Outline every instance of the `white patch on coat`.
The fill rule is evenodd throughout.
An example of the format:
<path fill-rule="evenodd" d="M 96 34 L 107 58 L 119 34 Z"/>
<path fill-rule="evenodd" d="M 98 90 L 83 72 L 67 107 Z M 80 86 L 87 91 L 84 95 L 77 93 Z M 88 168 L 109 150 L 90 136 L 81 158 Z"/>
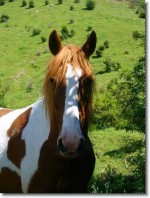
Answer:
<path fill-rule="evenodd" d="M 79 115 L 78 102 L 78 98 L 79 80 L 80 76 L 81 78 L 82 73 L 81 69 L 77 68 L 73 68 L 72 66 L 68 64 L 67 66 L 66 79 L 67 80 L 66 87 L 66 96 L 64 112 L 63 117 L 63 121 L 62 130 L 60 134 L 60 138 L 62 138 L 62 143 L 63 141 L 64 146 L 71 145 L 75 147 L 77 147 L 79 144 L 81 138 L 83 137 L 82 132 L 80 126 Z"/>
<path fill-rule="evenodd" d="M 31 181 L 32 177 L 38 168 L 38 164 L 40 153 L 41 148 L 44 143 L 48 138 L 50 131 L 50 125 L 49 120 L 46 116 L 45 109 L 43 102 L 43 99 L 41 99 L 41 100 L 34 104 L 34 105 L 31 112 L 30 118 L 28 123 L 24 129 L 22 136 L 22 138 L 25 142 L 26 148 L 26 153 L 21 163 L 21 175 L 22 189 L 24 193 L 27 193 L 28 192 L 28 188 Z"/>
<path fill-rule="evenodd" d="M 29 106 L 25 108 L 12 111 L 6 114 L 0 118 L 0 172 L 3 167 L 6 167 L 13 171 L 14 171 L 19 175 L 20 175 L 20 171 L 7 157 L 7 150 L 8 142 L 10 138 L 9 136 L 8 138 L 7 132 L 13 122 L 16 118 L 30 107 L 31 106 Z"/>

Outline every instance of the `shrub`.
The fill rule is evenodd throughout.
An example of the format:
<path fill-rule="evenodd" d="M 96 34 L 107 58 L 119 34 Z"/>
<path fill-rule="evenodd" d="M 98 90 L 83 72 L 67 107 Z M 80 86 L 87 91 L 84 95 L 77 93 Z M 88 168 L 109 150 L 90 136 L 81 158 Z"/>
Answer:
<path fill-rule="evenodd" d="M 107 57 L 105 61 L 104 60 L 105 68 L 105 72 L 117 71 L 118 70 L 122 67 L 121 66 L 119 62 L 112 61 L 110 57 Z"/>
<path fill-rule="evenodd" d="M 72 6 L 70 6 L 70 10 L 74 10 L 74 7 Z"/>
<path fill-rule="evenodd" d="M 46 42 L 46 38 L 42 36 L 41 39 L 42 43 Z"/>
<path fill-rule="evenodd" d="M 5 4 L 5 0 L 0 0 L 0 6 L 4 5 Z"/>
<path fill-rule="evenodd" d="M 47 0 L 45 0 L 45 5 L 49 5 L 49 1 Z"/>
<path fill-rule="evenodd" d="M 1 23 L 7 22 L 9 20 L 9 16 L 5 14 L 2 14 L 0 20 Z"/>
<path fill-rule="evenodd" d="M 75 31 L 73 30 L 72 29 L 70 33 L 70 37 L 76 36 L 75 35 Z"/>
<path fill-rule="evenodd" d="M 35 36 L 40 34 L 41 32 L 41 30 L 39 29 L 33 29 L 32 34 L 32 36 Z"/>
<path fill-rule="evenodd" d="M 58 4 L 63 4 L 63 0 L 58 0 Z"/>
<path fill-rule="evenodd" d="M 92 120 L 93 124 L 95 124 L 97 129 L 103 129 L 108 128 L 112 126 L 115 127 L 117 122 L 118 116 L 118 108 L 116 108 L 116 104 L 115 101 L 111 95 L 109 94 L 105 95 L 101 90 L 101 96 L 96 97 L 96 98 L 93 105 L 93 113 Z"/>
<path fill-rule="evenodd" d="M 22 7 L 25 7 L 27 4 L 26 0 L 23 0 L 22 3 Z"/>
<path fill-rule="evenodd" d="M 93 28 L 90 26 L 87 28 L 87 31 L 92 31 Z"/>
<path fill-rule="evenodd" d="M 73 24 L 74 23 L 74 19 L 70 19 L 69 22 L 69 24 Z"/>
<path fill-rule="evenodd" d="M 9 2 L 14 2 L 16 0 L 9 0 Z"/>
<path fill-rule="evenodd" d="M 109 48 L 109 41 L 106 40 L 104 43 L 104 47 L 107 48 Z"/>
<path fill-rule="evenodd" d="M 86 2 L 86 6 L 87 10 L 93 10 L 94 9 L 96 4 L 94 0 L 87 0 Z"/>
<path fill-rule="evenodd" d="M 96 57 L 98 58 L 102 57 L 102 50 L 96 50 L 95 54 L 96 52 Z"/>
<path fill-rule="evenodd" d="M 133 31 L 132 35 L 135 40 L 140 39 L 144 39 L 144 37 L 145 37 L 143 33 L 141 33 L 138 31 Z"/>
<path fill-rule="evenodd" d="M 69 31 L 66 26 L 63 26 L 61 30 L 61 38 L 63 39 L 67 39 L 69 36 Z"/>
<path fill-rule="evenodd" d="M 80 3 L 80 0 L 75 0 L 74 3 Z"/>
<path fill-rule="evenodd" d="M 139 60 L 135 66 L 132 71 L 124 71 L 120 76 L 120 78 L 114 81 L 111 81 L 109 85 L 108 86 L 108 92 L 111 92 L 117 102 L 117 105 L 120 109 L 120 118 L 124 119 L 125 123 L 124 124 L 124 128 L 127 130 L 135 130 L 143 132 L 145 132 L 145 94 L 146 90 L 145 77 L 145 69 L 146 71 L 145 64 L 145 58 L 143 57 L 139 59 Z"/>
<path fill-rule="evenodd" d="M 105 47 L 102 45 L 101 44 L 98 48 L 99 51 L 104 51 Z"/>
<path fill-rule="evenodd" d="M 29 2 L 29 8 L 34 8 L 35 6 L 34 2 L 35 1 L 31 0 Z"/>
<path fill-rule="evenodd" d="M 141 18 L 145 18 L 146 4 L 144 0 L 138 0 L 137 4 L 137 8 L 138 7 L 136 12 L 139 16 Z"/>

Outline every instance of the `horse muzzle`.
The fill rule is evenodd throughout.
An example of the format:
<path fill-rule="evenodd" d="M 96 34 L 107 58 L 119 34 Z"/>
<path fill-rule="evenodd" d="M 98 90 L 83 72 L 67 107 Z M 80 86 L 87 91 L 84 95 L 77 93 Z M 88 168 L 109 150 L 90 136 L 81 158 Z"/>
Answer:
<path fill-rule="evenodd" d="M 61 137 L 60 139 L 59 137 L 57 144 L 58 149 L 61 157 L 68 158 L 77 158 L 81 156 L 84 152 L 85 141 L 84 138 L 80 138 L 79 143 L 77 144 L 68 144 L 70 143 L 66 144 Z"/>

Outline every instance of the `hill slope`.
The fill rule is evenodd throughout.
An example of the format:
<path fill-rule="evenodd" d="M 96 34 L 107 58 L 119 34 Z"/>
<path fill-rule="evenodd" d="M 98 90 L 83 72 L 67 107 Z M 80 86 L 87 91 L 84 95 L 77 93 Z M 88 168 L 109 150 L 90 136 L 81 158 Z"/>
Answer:
<path fill-rule="evenodd" d="M 51 31 L 56 29 L 60 35 L 62 26 L 67 26 L 69 31 L 74 30 L 75 32 L 75 36 L 62 42 L 65 44 L 71 43 L 81 45 L 85 42 L 86 38 L 89 33 L 86 29 L 90 26 L 96 31 L 98 40 L 97 46 L 102 45 L 107 39 L 109 42 L 109 49 L 104 50 L 102 58 L 90 58 L 90 61 L 94 68 L 95 73 L 104 69 L 104 61 L 108 55 L 112 60 L 117 61 L 121 64 L 122 68 L 131 68 L 134 64 L 139 56 L 141 56 L 143 50 L 139 45 L 132 37 L 132 32 L 136 30 L 143 31 L 144 27 L 144 20 L 138 18 L 134 10 L 130 9 L 127 3 L 116 1 L 97 0 L 95 9 L 92 11 L 85 10 L 85 1 L 81 1 L 81 3 L 76 3 L 72 0 L 66 0 L 63 4 L 58 5 L 56 0 L 51 0 L 50 5 L 46 6 L 44 5 L 44 1 L 39 0 L 35 1 L 35 8 L 29 9 L 28 6 L 24 7 L 21 7 L 21 1 L 17 0 L 13 2 L 6 2 L 6 4 L 0 7 L 0 15 L 5 14 L 10 17 L 7 23 L 0 23 L 0 30 L 1 34 L 0 39 L 0 49 L 1 53 L 0 62 L 0 81 L 2 89 L 7 89 L 8 91 L 5 98 L 6 105 L 12 108 L 19 108 L 27 105 L 38 99 L 41 95 L 41 88 L 46 69 L 51 55 L 49 53 L 47 42 L 43 43 L 41 41 L 41 36 L 44 36 L 47 40 Z M 100 75 L 96 75 L 97 85 L 99 87 L 105 86 L 110 79 L 117 76 L 118 72 L 112 72 L 112 73 Z M 41 31 L 40 35 L 36 36 L 32 36 L 32 31 L 38 27 Z M 70 6 L 73 6 L 74 10 L 70 10 Z"/>

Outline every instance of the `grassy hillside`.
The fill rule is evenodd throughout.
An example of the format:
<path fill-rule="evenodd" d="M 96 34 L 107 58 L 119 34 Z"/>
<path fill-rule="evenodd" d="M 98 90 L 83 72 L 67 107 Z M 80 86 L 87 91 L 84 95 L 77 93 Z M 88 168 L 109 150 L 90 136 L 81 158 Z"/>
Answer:
<path fill-rule="evenodd" d="M 56 0 L 51 0 L 50 3 L 55 5 L 51 7 L 44 5 L 44 0 L 39 0 L 35 1 L 35 8 L 29 9 L 28 6 L 24 7 L 21 7 L 21 1 L 17 0 L 14 2 L 6 2 L 6 4 L 0 7 L 0 14 L 6 14 L 10 17 L 7 23 L 0 23 L 0 49 L 1 53 L 0 60 L 0 83 L 3 88 L 8 90 L 5 100 L 7 106 L 11 108 L 19 108 L 27 105 L 38 99 L 41 95 L 41 89 L 46 68 L 49 62 L 51 56 L 48 49 L 47 40 L 45 43 L 41 43 L 41 36 L 48 38 L 51 31 L 55 28 L 60 35 L 62 26 L 67 26 L 69 31 L 74 30 L 75 32 L 75 36 L 62 42 L 65 44 L 74 43 L 82 46 L 85 41 L 88 34 L 87 29 L 90 26 L 96 31 L 98 40 L 97 46 L 101 45 L 108 39 L 110 47 L 104 51 L 102 58 L 90 58 L 90 61 L 94 68 L 95 73 L 104 69 L 104 63 L 103 63 L 107 56 L 111 57 L 113 61 L 117 61 L 121 64 L 122 68 L 132 68 L 138 56 L 141 56 L 143 49 L 139 45 L 132 37 L 132 32 L 136 30 L 143 31 L 144 27 L 144 20 L 140 19 L 135 13 L 135 10 L 130 9 L 127 3 L 116 1 L 97 0 L 95 9 L 92 11 L 85 10 L 85 1 L 81 1 L 81 3 L 74 3 L 74 0 L 65 0 L 63 4 L 58 5 Z M 118 75 L 118 72 L 112 72 L 112 73 L 100 75 L 96 75 L 97 86 L 103 88 L 110 79 Z M 40 35 L 32 37 L 32 30 L 38 27 L 41 31 Z M 70 10 L 70 6 L 74 6 L 74 10 Z M 74 22 L 70 24 L 70 19 Z M 126 50 L 128 53 L 124 54 Z"/>
<path fill-rule="evenodd" d="M 93 131 L 90 135 L 94 147 L 96 158 L 96 165 L 94 174 L 89 186 L 89 191 L 93 193 L 144 193 L 145 191 L 145 147 L 143 143 L 143 134 L 135 132 L 133 133 L 128 133 L 123 130 L 119 130 L 117 131 L 111 128 L 103 131 Z"/>
<path fill-rule="evenodd" d="M 50 0 L 50 4 L 47 6 L 44 5 L 45 0 L 35 0 L 35 8 L 29 9 L 28 4 L 25 8 L 21 6 L 22 0 L 17 0 L 13 2 L 6 1 L 5 5 L 0 6 L 0 15 L 5 14 L 9 16 L 8 22 L 4 23 L 0 23 L 0 94 L 6 91 L 4 104 L 9 108 L 20 108 L 28 105 L 36 101 L 42 94 L 42 86 L 47 66 L 51 57 L 48 47 L 48 40 L 50 32 L 56 29 L 61 36 L 62 26 L 66 26 L 70 32 L 72 29 L 76 34 L 71 38 L 63 40 L 63 44 L 76 44 L 82 46 L 90 32 L 87 30 L 90 25 L 97 35 L 97 47 L 102 46 L 105 41 L 109 41 L 109 48 L 104 50 L 101 58 L 96 58 L 94 53 L 90 60 L 94 69 L 98 94 L 100 94 L 99 89 L 104 90 L 110 80 L 119 75 L 119 71 L 107 73 L 103 73 L 105 65 L 104 62 L 108 56 L 113 61 L 119 62 L 123 70 L 128 68 L 132 69 L 140 56 L 142 56 L 144 50 L 139 41 L 134 39 L 132 35 L 133 31 L 144 32 L 145 26 L 145 21 L 139 18 L 134 9 L 129 8 L 129 2 L 113 0 L 96 0 L 96 6 L 94 10 L 90 11 L 85 9 L 85 0 L 80 0 L 80 3 L 74 3 L 74 0 L 64 0 L 64 3 L 59 5 L 57 0 Z M 136 132 L 127 132 L 123 130 L 107 129 L 102 131 L 91 128 L 90 136 L 93 144 L 96 156 L 96 166 L 94 174 L 89 186 L 89 191 L 93 193 L 130 193 L 145 192 L 145 184 L 144 180 L 145 174 L 145 148 L 143 144 L 143 134 Z M 36 36 L 32 36 L 32 31 L 37 28 L 41 30 L 40 34 Z M 41 41 L 41 35 L 47 39 L 43 44 Z M 70 6 L 73 6 L 73 10 L 70 10 Z"/>

